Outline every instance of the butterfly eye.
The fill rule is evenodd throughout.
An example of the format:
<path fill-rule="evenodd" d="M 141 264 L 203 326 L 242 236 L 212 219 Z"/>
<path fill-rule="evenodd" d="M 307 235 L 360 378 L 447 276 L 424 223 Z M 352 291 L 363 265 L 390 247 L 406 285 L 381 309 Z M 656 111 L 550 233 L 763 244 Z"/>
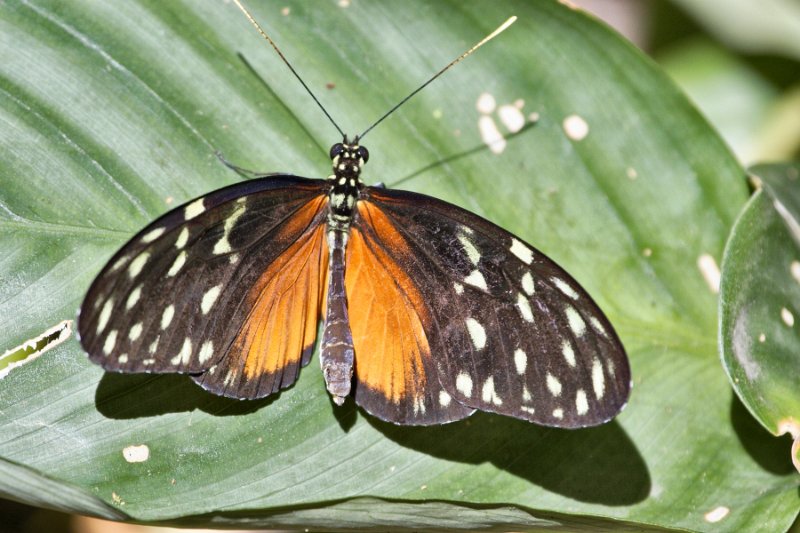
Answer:
<path fill-rule="evenodd" d="M 333 159 L 337 156 L 342 154 L 344 150 L 344 147 L 342 143 L 336 143 L 331 147 L 330 152 L 330 158 Z"/>
<path fill-rule="evenodd" d="M 366 163 L 369 159 L 369 154 L 368 150 L 364 147 L 362 146 L 358 148 L 358 156 Z"/>

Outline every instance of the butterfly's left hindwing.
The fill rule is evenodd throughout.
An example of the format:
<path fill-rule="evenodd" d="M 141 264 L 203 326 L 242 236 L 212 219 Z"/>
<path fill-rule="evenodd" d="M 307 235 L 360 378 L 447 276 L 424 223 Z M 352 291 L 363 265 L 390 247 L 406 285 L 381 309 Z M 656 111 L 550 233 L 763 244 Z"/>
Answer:
<path fill-rule="evenodd" d="M 223 188 L 177 208 L 155 221 L 133 238 L 110 260 L 92 285 L 81 307 L 78 324 L 81 342 L 92 360 L 109 370 L 128 372 L 178 372 L 192 374 L 195 380 L 214 393 L 241 398 L 259 398 L 294 383 L 300 366 L 308 362 L 315 338 L 328 255 L 322 232 L 326 210 L 325 182 L 289 176 L 271 176 Z"/>
<path fill-rule="evenodd" d="M 448 411 L 455 402 L 466 408 L 495 412 L 555 427 L 581 427 L 602 424 L 617 414 L 626 403 L 630 387 L 630 370 L 624 349 L 607 318 L 580 285 L 553 261 L 503 229 L 463 209 L 420 194 L 368 187 L 363 193 L 355 226 L 364 225 L 377 232 L 375 241 L 380 243 L 388 232 L 396 231 L 403 246 L 383 248 L 411 281 L 415 291 L 424 294 L 425 332 L 439 380 L 432 387 L 443 391 L 434 407 Z M 366 219 L 375 219 L 378 212 L 386 222 L 377 225 Z"/>

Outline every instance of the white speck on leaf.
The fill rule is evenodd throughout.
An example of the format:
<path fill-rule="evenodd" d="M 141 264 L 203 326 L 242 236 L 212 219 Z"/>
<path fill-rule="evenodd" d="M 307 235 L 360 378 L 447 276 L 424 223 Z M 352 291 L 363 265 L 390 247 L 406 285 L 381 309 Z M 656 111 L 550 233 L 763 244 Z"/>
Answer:
<path fill-rule="evenodd" d="M 705 281 L 712 293 L 716 294 L 719 293 L 720 277 L 721 277 L 719 268 L 714 258 L 709 254 L 702 254 L 697 261 L 697 265 Z"/>
<path fill-rule="evenodd" d="M 575 141 L 581 141 L 589 134 L 589 127 L 586 121 L 578 115 L 574 114 L 565 118 L 562 124 L 564 131 L 569 138 Z"/>
<path fill-rule="evenodd" d="M 141 445 L 131 445 L 126 447 L 122 450 L 123 456 L 127 462 L 132 463 L 146 462 L 149 458 L 150 451 L 148 446 L 144 444 Z"/>
<path fill-rule="evenodd" d="M 726 517 L 730 512 L 730 508 L 723 506 L 718 506 L 704 515 L 705 520 L 710 523 L 716 523 L 720 521 Z"/>

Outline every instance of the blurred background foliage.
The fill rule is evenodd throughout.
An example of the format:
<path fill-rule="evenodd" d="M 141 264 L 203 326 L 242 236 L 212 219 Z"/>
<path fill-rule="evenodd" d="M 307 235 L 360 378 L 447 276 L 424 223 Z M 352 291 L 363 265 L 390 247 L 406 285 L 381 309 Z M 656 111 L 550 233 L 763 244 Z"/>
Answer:
<path fill-rule="evenodd" d="M 796 0 L 572 0 L 571 3 L 593 13 L 620 32 L 653 58 L 684 91 L 713 126 L 717 129 L 745 167 L 764 162 L 796 160 L 800 154 L 800 5 Z M 170 528 L 107 523 L 94 519 L 66 515 L 53 511 L 37 509 L 13 502 L 0 500 L 0 532 L 5 533 L 50 531 L 93 532 L 124 532 L 166 531 Z M 796 524 L 793 530 L 800 531 Z"/>
<path fill-rule="evenodd" d="M 575 2 L 605 20 L 652 57 L 684 91 L 713 126 L 717 129 L 745 167 L 758 163 L 797 159 L 800 154 L 800 15 L 800 3 L 792 0 L 584 0 Z"/>

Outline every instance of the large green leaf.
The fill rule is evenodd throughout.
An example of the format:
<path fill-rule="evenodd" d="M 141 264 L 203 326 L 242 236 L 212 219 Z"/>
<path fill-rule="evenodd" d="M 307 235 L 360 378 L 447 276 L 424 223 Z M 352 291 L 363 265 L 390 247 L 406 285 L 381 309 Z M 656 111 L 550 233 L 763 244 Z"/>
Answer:
<path fill-rule="evenodd" d="M 546 429 L 498 416 L 480 414 L 462 422 L 435 428 L 402 428 L 375 421 L 349 403 L 336 409 L 327 396 L 317 363 L 304 369 L 296 385 L 270 400 L 243 403 L 210 396 L 182 376 L 113 376 L 90 364 L 74 339 L 9 372 L 0 382 L 0 492 L 7 497 L 104 516 L 191 524 L 353 527 L 607 526 L 615 518 L 639 528 L 649 526 L 742 530 L 756 525 L 778 531 L 790 525 L 799 508 L 798 479 L 770 436 L 752 420 L 730 390 L 716 352 L 716 296 L 701 272 L 720 259 L 726 236 L 747 195 L 744 174 L 716 135 L 656 67 L 631 46 L 591 18 L 555 2 L 421 2 L 257 3 L 254 11 L 345 130 L 357 133 L 446 62 L 514 13 L 520 18 L 507 32 L 422 92 L 368 137 L 371 155 L 365 178 L 432 194 L 473 210 L 537 245 L 577 276 L 607 312 L 630 352 L 635 384 L 629 407 L 617 420 L 599 428 L 576 431 Z M 245 167 L 315 176 L 327 175 L 326 149 L 338 136 L 284 67 L 231 4 L 221 2 L 11 1 L 0 8 L 0 250 L 0 346 L 12 348 L 72 316 L 92 278 L 117 247 L 155 216 L 188 199 L 239 179 L 216 160 L 214 150 Z M 538 112 L 540 122 L 510 140 L 500 156 L 480 147 L 476 101 L 486 91 L 501 105 L 524 99 L 524 114 Z M 575 114 L 589 126 L 585 139 L 566 134 L 562 123 Z M 128 463 L 122 451 L 146 444 L 148 460 Z M 266 80 L 267 89 L 236 57 L 241 52 Z M 46 484 L 49 491 L 19 490 Z"/>
<path fill-rule="evenodd" d="M 800 337 L 795 316 L 800 320 L 800 224 L 800 165 L 762 165 L 751 169 L 765 187 L 755 194 L 737 221 L 725 250 L 720 297 L 720 338 L 723 361 L 733 386 L 745 405 L 766 429 L 776 435 L 789 433 L 800 443 L 800 398 L 797 387 L 797 378 L 800 373 Z M 795 444 L 793 451 L 796 466 L 800 471 L 800 461 Z"/>
<path fill-rule="evenodd" d="M 672 0 L 690 13 L 707 29 L 730 47 L 752 53 L 771 53 L 800 59 L 800 6 L 793 0 L 763 0 L 756 2 L 749 0 Z"/>

